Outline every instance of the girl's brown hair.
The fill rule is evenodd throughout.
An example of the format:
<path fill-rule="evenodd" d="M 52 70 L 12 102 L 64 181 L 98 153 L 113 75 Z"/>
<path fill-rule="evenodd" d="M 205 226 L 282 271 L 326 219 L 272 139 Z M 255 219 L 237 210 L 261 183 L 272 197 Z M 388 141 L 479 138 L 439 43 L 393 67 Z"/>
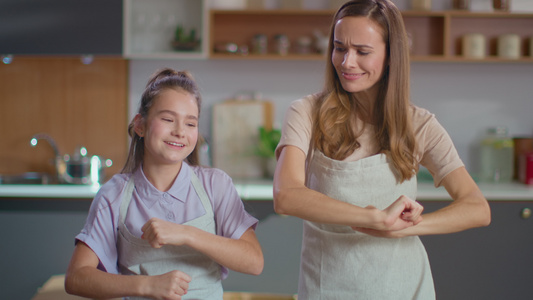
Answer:
<path fill-rule="evenodd" d="M 418 167 L 414 156 L 416 145 L 410 117 L 409 84 L 410 67 L 409 62 L 409 49 L 406 32 L 401 14 L 395 5 L 388 0 L 352 0 L 341 6 L 335 15 L 331 27 L 329 41 L 325 86 L 314 107 L 314 116 L 316 121 L 313 126 L 312 145 L 329 157 L 338 160 L 343 160 L 361 146 L 357 140 L 363 130 L 356 130 L 356 116 L 364 112 L 362 107 L 357 98 L 343 89 L 332 62 L 332 56 L 335 25 L 337 21 L 345 17 L 367 17 L 381 26 L 387 51 L 387 60 L 383 76 L 378 83 L 379 91 L 374 105 L 373 116 L 367 116 L 375 121 L 376 136 L 381 152 L 386 154 L 391 160 L 395 174 L 400 183 L 414 176 Z"/>
<path fill-rule="evenodd" d="M 197 102 L 199 115 L 200 114 L 201 100 L 199 89 L 192 75 L 186 71 L 176 71 L 169 68 L 165 68 L 157 71 L 151 76 L 142 95 L 138 113 L 144 119 L 146 119 L 149 111 L 155 100 L 164 90 L 171 89 L 178 91 L 185 91 L 194 96 Z M 132 173 L 140 167 L 143 161 L 144 155 L 144 139 L 136 133 L 134 129 L 135 125 L 135 119 L 130 122 L 128 129 L 128 133 L 131 138 L 129 153 L 127 160 L 121 172 L 122 173 Z M 198 143 L 202 140 L 199 136 L 197 144 L 191 154 L 186 158 L 186 162 L 190 165 L 199 165 Z"/>

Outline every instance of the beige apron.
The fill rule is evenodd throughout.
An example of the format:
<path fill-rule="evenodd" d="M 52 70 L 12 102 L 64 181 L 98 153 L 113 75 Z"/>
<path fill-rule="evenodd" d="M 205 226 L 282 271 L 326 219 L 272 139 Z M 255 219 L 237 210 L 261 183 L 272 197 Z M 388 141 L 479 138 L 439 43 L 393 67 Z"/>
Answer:
<path fill-rule="evenodd" d="M 223 296 L 220 265 L 205 255 L 187 246 L 178 246 L 166 245 L 158 249 L 152 248 L 148 242 L 135 236 L 126 228 L 124 221 L 134 188 L 133 175 L 127 185 L 121 204 L 119 216 L 119 226 L 117 243 L 119 262 L 119 270 L 121 274 L 132 275 L 160 275 L 175 270 L 181 271 L 189 275 L 192 279 L 189 285 L 188 293 L 181 299 L 206 299 L 221 300 Z M 216 234 L 214 215 L 212 206 L 205 191 L 196 175 L 191 171 L 191 182 L 203 205 L 206 212 L 203 216 L 184 223 L 184 225 L 190 225 L 211 233 Z M 141 298 L 127 298 L 131 299 L 143 299 Z"/>
<path fill-rule="evenodd" d="M 304 221 L 304 228 L 298 297 L 303 300 L 312 299 L 358 299 L 381 300 L 396 299 L 401 300 L 416 299 L 427 300 L 436 298 L 428 258 L 424 247 L 417 236 L 394 239 L 374 237 L 354 231 L 348 226 L 333 225 Z M 307 182 L 308 187 L 336 199 L 362 207 L 372 205 L 383 210 L 403 194 L 416 200 L 417 187 L 416 176 L 398 185 L 385 154 L 380 154 L 351 162 L 345 162 L 331 159 L 318 151 L 313 151 L 308 167 Z"/>

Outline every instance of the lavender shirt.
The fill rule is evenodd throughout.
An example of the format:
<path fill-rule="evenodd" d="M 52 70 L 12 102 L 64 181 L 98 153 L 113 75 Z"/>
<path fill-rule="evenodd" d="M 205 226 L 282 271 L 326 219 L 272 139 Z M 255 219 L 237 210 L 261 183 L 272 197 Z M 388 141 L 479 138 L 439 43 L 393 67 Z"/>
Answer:
<path fill-rule="evenodd" d="M 211 202 L 215 216 L 217 235 L 235 239 L 239 239 L 246 230 L 257 225 L 258 220 L 247 213 L 230 177 L 220 169 L 190 166 L 183 162 L 181 170 L 171 188 L 166 192 L 159 191 L 147 180 L 140 167 L 134 174 L 135 188 L 126 217 L 125 224 L 132 234 L 140 238 L 142 234 L 141 228 L 150 218 L 155 217 L 180 224 L 201 216 L 206 213 L 191 183 L 191 172 L 195 172 L 203 186 Z M 116 245 L 119 211 L 121 201 L 126 184 L 130 177 L 130 174 L 117 174 L 101 187 L 93 201 L 84 227 L 75 239 L 85 243 L 95 252 L 100 261 L 99 268 L 110 273 L 118 274 L 117 262 L 118 258 Z M 222 279 L 227 276 L 228 270 L 222 266 Z"/>

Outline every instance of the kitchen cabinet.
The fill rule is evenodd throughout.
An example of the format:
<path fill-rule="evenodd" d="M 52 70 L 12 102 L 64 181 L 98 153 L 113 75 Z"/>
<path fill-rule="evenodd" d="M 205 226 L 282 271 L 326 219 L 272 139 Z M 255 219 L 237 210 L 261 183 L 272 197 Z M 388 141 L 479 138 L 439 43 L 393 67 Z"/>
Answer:
<path fill-rule="evenodd" d="M 531 290 L 530 286 L 533 281 L 533 260 L 531 256 L 533 252 L 533 218 L 524 219 L 521 214 L 525 208 L 533 208 L 533 201 L 489 201 L 492 212 L 492 222 L 488 227 L 472 229 L 462 232 L 446 235 L 422 236 L 421 238 L 427 250 L 434 278 L 437 298 L 458 300 L 477 299 L 497 300 L 502 299 L 531 299 Z M 421 201 L 427 212 L 433 211 L 448 204 L 447 202 L 429 201 Z"/>
<path fill-rule="evenodd" d="M 402 13 L 406 27 L 412 43 L 411 56 L 413 61 L 450 62 L 533 62 L 532 49 L 529 49 L 529 42 L 533 35 L 533 14 L 500 12 L 483 13 L 479 12 L 450 11 L 427 12 L 423 11 L 403 11 Z M 211 10 L 209 15 L 210 21 L 210 39 L 209 58 L 264 59 L 302 59 L 323 60 L 324 56 L 316 53 L 303 55 L 299 54 L 295 50 L 295 41 L 302 36 L 314 37 L 314 31 L 318 31 L 325 35 L 329 34 L 329 29 L 334 12 L 327 10 Z M 485 59 L 467 59 L 462 56 L 462 37 L 468 33 L 482 33 L 486 39 L 487 55 Z M 502 59 L 497 57 L 497 36 L 509 33 L 519 34 L 521 42 L 521 56 L 519 60 Z M 290 53 L 286 55 L 273 54 L 274 37 L 279 34 L 283 34 L 288 37 L 292 45 Z M 270 50 L 267 54 L 255 54 L 252 45 L 252 40 L 256 34 L 263 34 L 267 36 Z M 228 43 L 233 43 L 238 46 L 247 45 L 249 49 L 248 54 L 244 55 L 215 50 Z"/>
<path fill-rule="evenodd" d="M 0 174 L 20 174 L 26 172 L 42 172 L 55 175 L 55 168 L 52 162 L 55 155 L 53 148 L 44 141 L 40 141 L 36 147 L 31 147 L 30 142 L 32 135 L 39 133 L 45 133 L 51 136 L 57 144 L 60 154 L 72 154 L 78 146 L 85 146 L 90 155 L 97 155 L 113 161 L 113 165 L 104 172 L 109 176 L 120 171 L 126 159 L 128 151 L 127 121 L 127 86 L 128 62 L 120 57 L 107 57 L 95 56 L 92 64 L 83 64 L 78 57 L 41 57 L 15 56 L 12 64 L 0 64 L 0 94 L 3 98 L 0 102 L 0 123 L 2 143 L 9 146 L 0 147 Z"/>
<path fill-rule="evenodd" d="M 156 1 L 134 0 L 124 0 L 124 30 L 123 39 L 124 47 L 124 57 L 132 59 L 195 59 L 207 57 L 207 38 L 208 34 L 207 0 L 160 0 Z M 191 30 L 196 38 L 190 43 L 185 41 L 179 45 L 172 45 L 178 25 L 182 28 L 184 36 L 191 36 Z M 196 45 L 193 41 L 199 41 Z"/>
<path fill-rule="evenodd" d="M 0 5 L 0 54 L 45 55 L 73 55 L 82 54 L 105 55 L 122 55 L 122 0 L 79 0 L 75 1 L 69 0 L 1 0 Z"/>

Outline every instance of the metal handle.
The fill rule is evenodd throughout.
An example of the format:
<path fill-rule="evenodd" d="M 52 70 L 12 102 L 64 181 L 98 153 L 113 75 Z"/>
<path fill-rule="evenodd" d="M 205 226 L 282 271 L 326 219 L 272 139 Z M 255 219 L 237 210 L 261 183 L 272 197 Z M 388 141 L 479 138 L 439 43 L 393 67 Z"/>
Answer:
<path fill-rule="evenodd" d="M 521 211 L 521 217 L 522 219 L 526 219 L 530 218 L 532 214 L 532 210 L 529 208 L 523 208 Z"/>

